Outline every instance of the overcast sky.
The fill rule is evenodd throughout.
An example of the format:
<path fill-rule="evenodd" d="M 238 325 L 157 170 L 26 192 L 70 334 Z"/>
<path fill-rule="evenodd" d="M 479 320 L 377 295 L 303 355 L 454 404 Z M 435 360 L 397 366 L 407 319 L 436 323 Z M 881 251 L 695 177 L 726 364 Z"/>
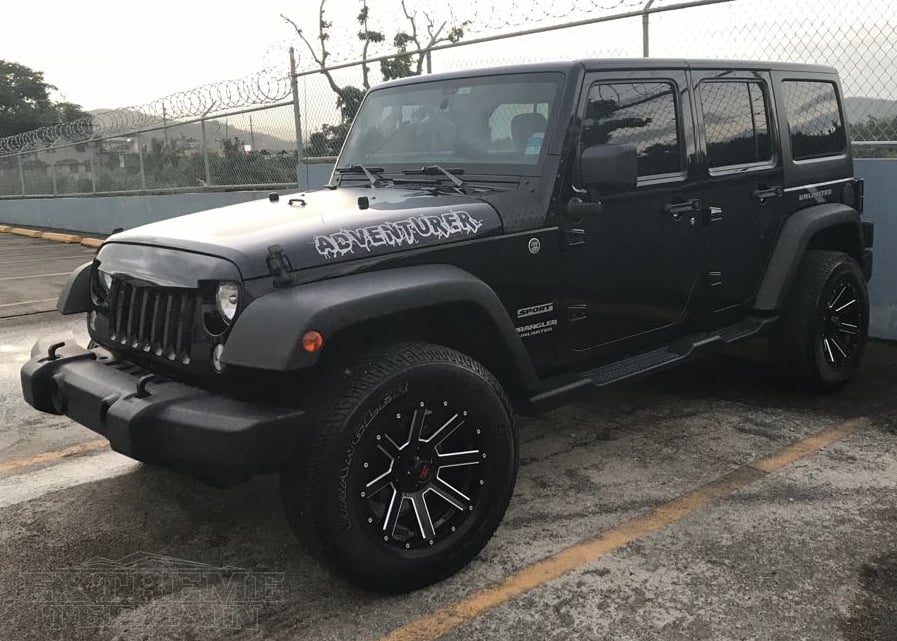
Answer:
<path fill-rule="evenodd" d="M 45 72 L 47 81 L 59 87 L 60 96 L 90 109 L 135 105 L 197 85 L 251 74 L 266 64 L 287 65 L 285 44 L 290 32 L 278 15 L 285 12 L 314 31 L 317 0 L 220 0 L 216 2 L 181 0 L 154 0 L 151 4 L 104 0 L 24 2 L 7 0 L 2 6 L 3 35 L 0 39 L 0 56 Z M 897 99 L 897 76 L 893 44 L 897 27 L 897 1 L 888 0 L 738 0 L 730 4 L 652 17 L 652 53 L 662 55 L 715 57 L 794 58 L 837 64 L 848 77 L 852 92 Z M 475 64 L 509 63 L 517 61 L 595 55 L 640 55 L 640 19 L 633 20 L 440 53 L 433 58 L 437 70 Z M 477 5 L 481 21 L 497 29 L 504 14 L 527 15 L 525 6 L 553 7 L 561 15 L 566 7 L 611 6 L 620 0 L 555 0 L 551 5 L 539 0 L 496 0 L 475 4 L 453 0 L 429 4 L 452 8 L 462 18 Z M 336 57 L 353 58 L 358 43 L 351 38 L 360 0 L 329 0 L 329 18 L 336 23 Z M 377 26 L 392 34 L 396 28 L 398 0 L 368 0 Z M 675 4 L 675 0 L 657 0 L 657 4 Z M 640 0 L 621 0 L 629 5 Z"/>

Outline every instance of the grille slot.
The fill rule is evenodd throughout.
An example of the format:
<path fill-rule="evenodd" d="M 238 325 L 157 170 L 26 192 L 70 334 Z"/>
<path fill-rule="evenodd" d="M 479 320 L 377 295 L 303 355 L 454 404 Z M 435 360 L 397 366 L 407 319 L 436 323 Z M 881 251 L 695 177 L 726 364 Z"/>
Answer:
<path fill-rule="evenodd" d="M 193 318 L 196 305 L 196 293 L 192 290 L 138 286 L 116 277 L 111 286 L 109 304 L 111 340 L 125 347 L 141 350 L 172 361 L 177 361 L 187 364 L 190 360 Z"/>

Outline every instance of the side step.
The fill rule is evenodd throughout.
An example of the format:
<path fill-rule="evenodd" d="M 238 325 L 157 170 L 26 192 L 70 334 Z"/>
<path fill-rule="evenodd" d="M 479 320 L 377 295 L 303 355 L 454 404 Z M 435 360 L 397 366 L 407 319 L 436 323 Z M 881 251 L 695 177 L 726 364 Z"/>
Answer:
<path fill-rule="evenodd" d="M 612 384 L 661 371 L 691 359 L 703 351 L 761 334 L 777 321 L 778 317 L 760 318 L 751 317 L 739 323 L 709 332 L 702 332 L 681 338 L 666 346 L 582 372 L 573 380 L 532 397 L 531 402 L 538 411 L 557 406 L 565 401 L 567 396 L 589 389 L 599 388 Z"/>

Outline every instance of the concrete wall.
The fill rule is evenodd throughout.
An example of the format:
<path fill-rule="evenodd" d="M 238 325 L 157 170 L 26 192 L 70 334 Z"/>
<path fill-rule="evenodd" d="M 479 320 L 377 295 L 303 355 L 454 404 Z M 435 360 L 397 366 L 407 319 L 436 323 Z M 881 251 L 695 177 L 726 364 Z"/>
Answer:
<path fill-rule="evenodd" d="M 218 192 L 151 195 L 43 198 L 8 200 L 0 200 L 0 223 L 50 228 L 105 235 L 119 227 L 125 229 L 185 214 L 266 197 L 266 192 L 247 191 L 243 192 Z"/>
<path fill-rule="evenodd" d="M 897 223 L 890 197 L 897 194 L 897 160 L 887 159 L 857 159 L 855 163 L 855 173 L 865 179 L 865 219 L 875 223 L 874 261 L 873 276 L 869 286 L 871 308 L 870 313 L 870 335 L 878 338 L 897 339 Z"/>
<path fill-rule="evenodd" d="M 126 195 L 44 198 L 0 199 L 0 224 L 9 224 L 59 229 L 105 235 L 119 227 L 125 229 L 186 214 L 267 197 L 268 191 L 234 191 L 230 192 L 176 193 L 156 195 Z M 329 180 L 333 163 L 318 163 L 305 166 L 301 169 L 303 181 L 309 189 L 325 185 Z"/>
<path fill-rule="evenodd" d="M 127 228 L 184 214 L 265 197 L 267 192 L 251 192 L 193 193 L 186 194 L 0 200 L 0 223 L 67 229 L 83 232 L 105 234 L 117 227 Z M 865 217 L 875 223 L 875 261 L 873 278 L 870 284 L 871 311 L 870 335 L 881 338 L 897 339 L 897 218 L 892 214 L 890 196 L 897 192 L 897 160 L 881 159 L 860 159 L 855 161 L 856 174 L 866 179 L 866 200 Z M 309 177 L 309 185 L 314 186 L 323 184 L 328 180 L 331 165 L 313 165 L 316 174 Z"/>

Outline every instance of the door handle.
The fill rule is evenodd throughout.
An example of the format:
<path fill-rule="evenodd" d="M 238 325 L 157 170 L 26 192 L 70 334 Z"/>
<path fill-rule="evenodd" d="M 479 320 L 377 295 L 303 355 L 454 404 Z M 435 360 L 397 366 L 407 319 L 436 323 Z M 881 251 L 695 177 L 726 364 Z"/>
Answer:
<path fill-rule="evenodd" d="M 691 199 L 680 202 L 667 203 L 664 207 L 664 211 L 672 217 L 677 222 L 681 220 L 684 214 L 700 212 L 701 208 L 701 203 L 700 199 Z"/>
<path fill-rule="evenodd" d="M 777 187 L 755 189 L 752 193 L 752 198 L 758 200 L 761 205 L 765 204 L 771 198 L 782 197 L 784 194 L 784 189 L 780 186 L 775 186 Z"/>

